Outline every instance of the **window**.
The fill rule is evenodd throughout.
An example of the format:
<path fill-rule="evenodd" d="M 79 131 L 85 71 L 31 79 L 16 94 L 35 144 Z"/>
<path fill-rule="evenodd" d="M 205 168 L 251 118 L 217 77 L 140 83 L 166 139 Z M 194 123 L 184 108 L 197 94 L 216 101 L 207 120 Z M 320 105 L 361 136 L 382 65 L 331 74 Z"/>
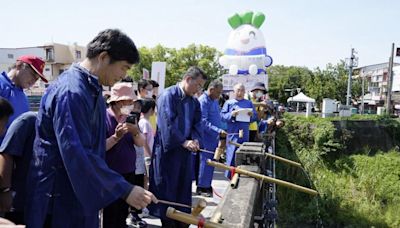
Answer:
<path fill-rule="evenodd" d="M 46 60 L 49 61 L 53 61 L 54 59 L 54 53 L 53 48 L 47 48 L 46 51 Z"/>
<path fill-rule="evenodd" d="M 76 50 L 75 53 L 76 59 L 81 59 L 81 51 Z"/>
<path fill-rule="evenodd" d="M 12 54 L 8 54 L 8 58 L 11 59 L 15 58 L 14 57 L 14 55 Z"/>
<path fill-rule="evenodd" d="M 377 82 L 373 82 L 369 84 L 371 85 L 369 86 L 374 87 L 379 87 L 379 83 Z"/>

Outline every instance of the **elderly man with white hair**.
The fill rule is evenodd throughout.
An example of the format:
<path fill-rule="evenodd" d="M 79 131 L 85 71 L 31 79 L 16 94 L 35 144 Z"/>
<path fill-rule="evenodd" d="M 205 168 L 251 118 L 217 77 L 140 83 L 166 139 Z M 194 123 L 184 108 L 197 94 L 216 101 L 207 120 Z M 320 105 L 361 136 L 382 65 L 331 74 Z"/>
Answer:
<path fill-rule="evenodd" d="M 225 120 L 227 124 L 228 140 L 238 143 L 241 143 L 249 141 L 249 128 L 250 122 L 256 121 L 257 115 L 253 105 L 251 101 L 244 99 L 245 92 L 245 88 L 243 84 L 239 83 L 234 86 L 233 90 L 234 94 L 234 98 L 226 101 L 221 111 L 221 117 Z M 236 147 L 228 142 L 226 152 L 226 164 L 231 166 L 235 166 L 235 153 Z M 236 118 L 239 115 L 240 109 L 251 109 L 252 111 L 245 113 L 250 116 L 249 121 L 245 121 Z M 241 130 L 243 131 L 243 136 L 241 139 L 238 134 L 232 134 L 237 133 Z M 226 177 L 231 178 L 230 172 L 226 172 Z"/>

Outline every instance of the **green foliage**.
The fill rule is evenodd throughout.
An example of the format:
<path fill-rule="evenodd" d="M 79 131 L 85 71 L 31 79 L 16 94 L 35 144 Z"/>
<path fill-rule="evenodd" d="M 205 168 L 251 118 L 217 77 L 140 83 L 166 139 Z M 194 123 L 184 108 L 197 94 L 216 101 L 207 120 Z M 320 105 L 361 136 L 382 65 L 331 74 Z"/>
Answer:
<path fill-rule="evenodd" d="M 345 103 L 345 97 L 347 90 L 347 82 L 348 74 L 343 61 L 335 65 L 328 64 L 324 70 L 319 69 L 311 70 L 305 67 L 275 65 L 267 68 L 269 76 L 269 94 L 273 99 L 277 100 L 281 103 L 286 103 L 287 98 L 296 94 L 296 89 L 299 88 L 307 95 L 316 99 L 317 106 L 321 103 L 323 98 L 332 98 Z M 181 49 L 169 48 L 158 45 L 152 48 L 143 47 L 139 48 L 141 60 L 139 64 L 135 65 L 127 73 L 136 81 L 141 78 L 143 67 L 150 71 L 152 62 L 157 61 L 167 62 L 166 76 L 165 83 L 166 87 L 173 85 L 180 81 L 183 74 L 189 67 L 195 65 L 201 67 L 211 79 L 215 79 L 224 74 L 224 69 L 218 64 L 218 58 L 223 54 L 214 48 L 208 46 L 192 44 Z M 352 94 L 353 97 L 359 97 L 361 93 L 361 82 L 357 79 L 353 79 Z M 262 17 L 262 22 L 264 18 L 262 14 L 255 14 L 254 17 Z M 239 14 L 235 18 L 241 20 Z"/>
<path fill-rule="evenodd" d="M 285 188 L 278 188 L 279 211 L 280 219 L 279 226 L 286 227 L 302 227 L 321 226 L 320 221 L 326 227 L 400 227 L 400 218 L 398 210 L 400 206 L 400 152 L 393 150 L 386 153 L 380 152 L 371 157 L 362 153 L 350 155 L 339 155 L 332 159 L 329 154 L 339 154 L 342 150 L 346 149 L 341 139 L 335 138 L 335 129 L 330 119 L 314 118 L 307 118 L 291 115 L 285 115 L 286 126 L 277 133 L 277 151 L 278 155 L 301 162 L 305 169 L 304 171 L 281 163 L 277 163 L 277 177 L 298 184 L 316 189 L 320 194 L 319 198 Z M 384 125 L 393 130 L 392 134 L 398 134 L 400 129 L 398 122 L 387 118 L 373 116 L 380 125 Z"/>
<path fill-rule="evenodd" d="M 128 71 L 128 75 L 136 81 L 142 77 L 142 69 L 145 68 L 150 71 L 152 62 L 158 61 L 167 62 L 165 85 L 167 87 L 175 84 L 181 80 L 182 76 L 190 66 L 199 66 L 208 75 L 211 80 L 216 78 L 222 75 L 222 68 L 218 63 L 218 58 L 221 54 L 214 48 L 203 45 L 198 45 L 192 44 L 187 47 L 179 49 L 170 48 L 166 48 L 160 45 L 152 48 L 143 47 L 139 49 L 141 60 L 139 64 L 135 65 Z"/>
<path fill-rule="evenodd" d="M 296 88 L 300 88 L 302 92 L 315 99 L 317 104 L 321 103 L 323 98 L 328 98 L 335 99 L 344 103 L 346 98 L 348 74 L 343 61 L 335 65 L 328 64 L 324 70 L 317 68 L 312 71 L 305 67 L 298 67 L 292 66 L 288 67 L 279 65 L 275 65 L 268 68 L 270 96 L 274 99 L 278 100 L 279 102 L 286 103 L 287 98 L 296 94 Z M 361 94 L 361 83 L 360 79 L 352 79 L 352 97 L 359 97 Z"/>
<path fill-rule="evenodd" d="M 304 86 L 308 79 L 312 77 L 312 71 L 305 67 L 296 67 L 292 66 L 288 67 L 280 65 L 275 65 L 267 68 L 269 77 L 269 95 L 273 98 L 277 100 L 282 103 L 286 103 L 286 99 L 295 94 L 289 92 L 284 90 L 300 88 L 304 91 Z"/>
<path fill-rule="evenodd" d="M 324 119 L 331 121 L 336 120 L 369 120 L 384 121 L 388 120 L 388 116 L 376 115 L 364 115 L 357 114 L 347 117 L 328 117 Z"/>

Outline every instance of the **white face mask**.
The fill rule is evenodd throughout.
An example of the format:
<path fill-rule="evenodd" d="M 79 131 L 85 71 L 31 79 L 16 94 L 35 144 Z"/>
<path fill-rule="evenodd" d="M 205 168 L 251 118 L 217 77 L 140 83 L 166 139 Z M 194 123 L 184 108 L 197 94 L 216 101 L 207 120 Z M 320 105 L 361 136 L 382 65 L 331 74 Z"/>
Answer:
<path fill-rule="evenodd" d="M 125 115 L 129 115 L 132 110 L 133 110 L 134 106 L 132 105 L 128 105 L 126 106 L 122 106 L 120 109 L 121 114 Z"/>
<path fill-rule="evenodd" d="M 263 92 L 259 91 L 260 92 L 257 92 L 255 96 L 257 97 L 255 98 L 261 98 L 263 96 Z"/>
<path fill-rule="evenodd" d="M 146 97 L 147 98 L 152 98 L 153 92 L 151 91 L 147 91 L 146 94 L 145 98 Z"/>

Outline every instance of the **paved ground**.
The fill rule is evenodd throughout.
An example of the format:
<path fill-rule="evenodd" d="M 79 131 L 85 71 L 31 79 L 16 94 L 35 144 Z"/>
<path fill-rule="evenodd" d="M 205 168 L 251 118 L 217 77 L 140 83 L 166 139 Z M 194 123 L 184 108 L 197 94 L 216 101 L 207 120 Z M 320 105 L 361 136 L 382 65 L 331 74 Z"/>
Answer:
<path fill-rule="evenodd" d="M 216 169 L 214 172 L 213 180 L 212 185 L 214 189 L 215 192 L 222 197 L 224 194 L 226 189 L 229 184 L 227 180 L 224 176 L 224 174 L 222 170 Z M 203 211 L 201 214 L 207 219 L 209 219 L 216 208 L 221 199 L 220 197 L 213 193 L 213 197 L 201 197 L 204 198 L 207 202 L 207 206 Z M 157 227 L 161 227 L 161 223 L 159 219 L 150 217 L 151 218 L 145 218 L 144 220 L 148 223 L 148 227 L 151 228 Z M 195 195 L 196 187 L 195 183 L 193 181 L 192 187 L 192 191 L 193 199 L 194 203 L 200 196 Z M 193 225 L 189 227 L 198 227 Z"/>

